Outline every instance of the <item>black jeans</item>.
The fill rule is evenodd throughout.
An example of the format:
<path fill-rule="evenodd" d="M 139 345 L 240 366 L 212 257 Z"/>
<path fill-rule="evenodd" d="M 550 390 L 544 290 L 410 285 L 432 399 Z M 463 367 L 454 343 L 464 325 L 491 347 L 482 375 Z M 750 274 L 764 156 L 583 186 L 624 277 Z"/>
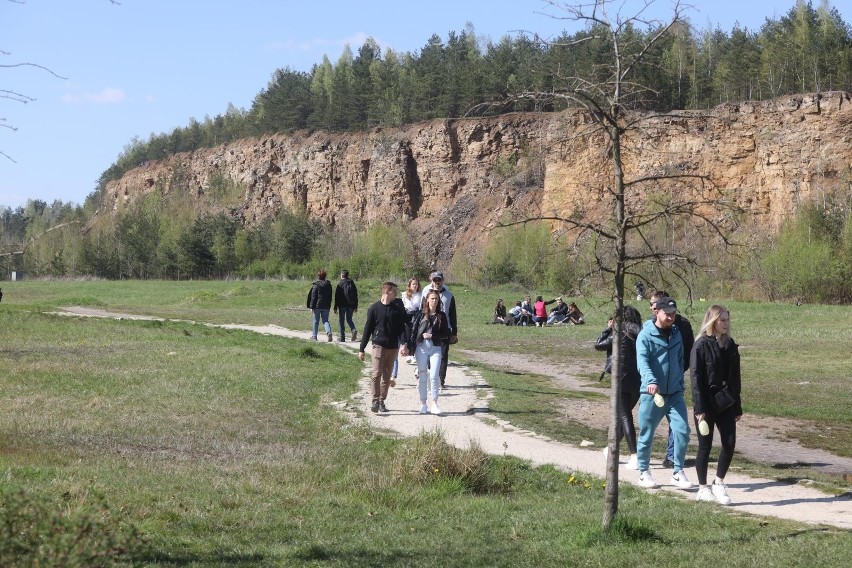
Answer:
<path fill-rule="evenodd" d="M 698 428 L 698 421 L 695 420 L 696 431 L 698 438 L 698 447 L 695 464 L 699 485 L 706 485 L 710 451 L 711 451 L 715 427 L 718 427 L 722 446 L 717 464 L 716 477 L 720 479 L 724 479 L 733 458 L 736 442 L 736 417 L 733 410 L 729 410 L 716 416 L 711 412 L 706 413 L 704 418 L 710 428 L 707 436 L 702 436 Z"/>
<path fill-rule="evenodd" d="M 625 436 L 630 454 L 637 454 L 636 441 L 636 432 L 633 417 L 633 409 L 638 402 L 641 394 L 637 391 L 633 392 L 622 391 L 619 409 L 619 418 L 617 424 L 617 443 L 620 443 Z"/>

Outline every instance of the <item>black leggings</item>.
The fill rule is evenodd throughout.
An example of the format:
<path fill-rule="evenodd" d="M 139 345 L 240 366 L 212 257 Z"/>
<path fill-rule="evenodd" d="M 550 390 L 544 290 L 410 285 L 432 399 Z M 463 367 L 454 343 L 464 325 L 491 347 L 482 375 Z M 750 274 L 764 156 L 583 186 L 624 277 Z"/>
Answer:
<path fill-rule="evenodd" d="M 637 454 L 636 439 L 636 432 L 633 417 L 633 409 L 639 400 L 641 394 L 637 391 L 633 392 L 628 392 L 622 391 L 619 409 L 619 418 L 617 424 L 617 443 L 620 444 L 621 440 L 626 437 L 626 439 L 630 454 Z"/>
<path fill-rule="evenodd" d="M 736 443 L 736 417 L 733 411 L 727 411 L 716 416 L 712 413 L 706 413 L 704 418 L 710 429 L 707 436 L 702 436 L 698 428 L 698 421 L 694 420 L 698 439 L 698 447 L 695 465 L 699 484 L 706 486 L 710 452 L 712 447 L 714 427 L 718 427 L 722 446 L 717 463 L 716 478 L 724 479 L 733 457 Z"/>

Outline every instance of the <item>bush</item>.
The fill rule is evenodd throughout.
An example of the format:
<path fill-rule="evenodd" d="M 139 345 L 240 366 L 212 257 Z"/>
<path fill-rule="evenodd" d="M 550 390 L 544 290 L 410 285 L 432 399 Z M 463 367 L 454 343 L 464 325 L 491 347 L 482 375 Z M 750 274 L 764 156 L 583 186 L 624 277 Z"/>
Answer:
<path fill-rule="evenodd" d="M 478 494 L 491 492 L 497 485 L 491 483 L 488 464 L 490 457 L 477 445 L 472 443 L 469 449 L 461 449 L 448 445 L 440 432 L 433 431 L 423 433 L 418 437 L 406 442 L 401 458 L 397 463 L 397 471 L 395 477 L 405 479 L 421 485 L 436 483 L 445 484 L 449 483 L 455 485 L 464 491 Z"/>
<path fill-rule="evenodd" d="M 97 567 L 115 566 L 126 560 L 131 553 L 139 553 L 144 543 L 136 528 L 115 516 L 101 496 L 63 494 L 64 502 L 60 504 L 47 502 L 20 489 L 0 489 L 0 558 L 4 567 L 44 566 L 59 567 Z"/>

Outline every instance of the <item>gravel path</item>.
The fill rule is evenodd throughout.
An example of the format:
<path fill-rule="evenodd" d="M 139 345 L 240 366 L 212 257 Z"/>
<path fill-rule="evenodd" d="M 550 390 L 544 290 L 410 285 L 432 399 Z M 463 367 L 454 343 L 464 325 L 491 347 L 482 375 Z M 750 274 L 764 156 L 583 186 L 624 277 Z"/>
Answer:
<path fill-rule="evenodd" d="M 404 436 L 415 436 L 423 431 L 440 430 L 448 442 L 459 447 L 466 447 L 474 441 L 486 452 L 497 455 L 510 455 L 529 460 L 533 465 L 552 464 L 567 471 L 579 471 L 601 477 L 605 476 L 605 459 L 600 449 L 588 449 L 561 443 L 540 435 L 513 427 L 510 423 L 488 414 L 488 401 L 494 393 L 477 373 L 453 363 L 451 358 L 446 380 L 448 387 L 439 399 L 443 416 L 419 415 L 419 397 L 412 367 L 401 361 L 399 377 L 386 402 L 390 412 L 376 415 L 369 411 L 369 367 L 365 366 L 358 390 L 349 401 L 340 401 L 336 405 L 342 408 L 354 406 L 375 427 Z M 806 523 L 852 529 L 852 493 L 833 497 L 806 485 L 751 477 L 730 472 L 726 479 L 732 501 L 731 511 L 776 517 Z M 276 326 L 216 325 L 220 328 L 248 330 L 260 333 L 309 340 L 309 333 L 290 330 Z M 648 491 L 674 493 L 693 500 L 697 489 L 684 491 L 668 484 L 669 471 L 663 470 L 659 463 L 652 463 L 652 473 L 661 488 Z M 160 319 L 129 314 L 119 314 L 85 308 L 74 307 L 64 309 L 64 314 L 125 319 Z M 779 441 L 768 438 L 760 443 L 765 445 L 765 454 L 780 453 L 785 461 L 789 459 Z M 619 474 L 621 481 L 636 484 L 638 474 L 625 468 L 622 462 Z M 752 429 L 742 433 L 738 440 L 738 451 L 754 433 Z M 355 357 L 356 343 L 334 343 L 352 351 Z M 687 474 L 692 481 L 697 479 L 694 468 L 687 468 Z M 699 508 L 717 506 L 703 503 L 694 503 Z M 466 357 L 474 352 L 464 351 Z"/>

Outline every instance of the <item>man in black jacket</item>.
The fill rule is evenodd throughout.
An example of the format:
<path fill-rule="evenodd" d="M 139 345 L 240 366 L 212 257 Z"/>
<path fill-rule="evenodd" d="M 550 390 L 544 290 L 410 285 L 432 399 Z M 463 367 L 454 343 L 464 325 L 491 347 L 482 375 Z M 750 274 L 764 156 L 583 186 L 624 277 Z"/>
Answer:
<path fill-rule="evenodd" d="M 337 341 L 346 342 L 345 331 L 347 322 L 351 332 L 351 338 L 354 342 L 357 338 L 357 334 L 356 327 L 353 320 L 353 314 L 357 312 L 358 304 L 358 292 L 354 281 L 349 278 L 349 274 L 347 270 L 342 270 L 340 276 L 340 280 L 337 285 L 335 292 L 333 310 L 335 314 L 339 314 L 339 326 L 340 334 Z"/>
<path fill-rule="evenodd" d="M 402 304 L 396 302 L 397 286 L 392 282 L 385 282 L 382 286 L 382 298 L 368 308 L 365 325 L 361 339 L 358 356 L 363 361 L 367 342 L 372 340 L 371 365 L 371 412 L 388 412 L 385 402 L 388 393 L 393 365 L 400 351 L 403 356 L 408 356 L 408 351 L 405 343 L 407 316 Z"/>

